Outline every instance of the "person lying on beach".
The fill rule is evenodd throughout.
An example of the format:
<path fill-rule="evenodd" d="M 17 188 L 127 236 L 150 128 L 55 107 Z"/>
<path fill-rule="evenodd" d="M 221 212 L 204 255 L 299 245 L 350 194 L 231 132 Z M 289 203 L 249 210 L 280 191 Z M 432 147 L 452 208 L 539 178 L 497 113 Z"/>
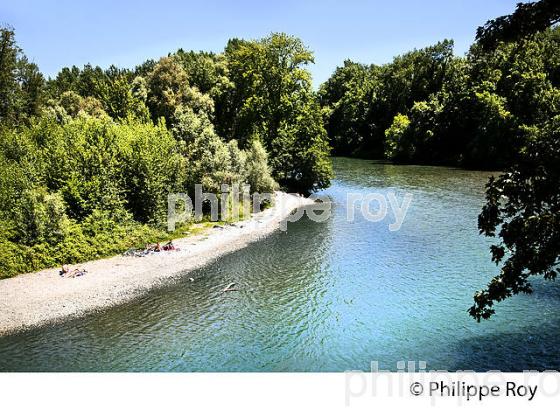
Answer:
<path fill-rule="evenodd" d="M 162 246 L 158 243 L 154 244 L 146 244 L 144 250 L 141 251 L 134 248 L 130 248 L 130 249 L 123 253 L 123 256 L 132 256 L 143 257 L 153 252 L 168 251 L 179 251 L 180 249 L 174 245 L 172 241 L 169 242 Z"/>
<path fill-rule="evenodd" d="M 176 250 L 176 248 L 172 241 L 170 241 L 164 245 L 163 248 L 164 251 L 171 251 Z"/>
<path fill-rule="evenodd" d="M 146 252 L 160 252 L 162 249 L 160 244 L 159 242 L 153 245 L 151 244 L 146 244 L 146 249 L 145 247 Z"/>
<path fill-rule="evenodd" d="M 63 264 L 60 272 L 60 276 L 67 277 L 75 278 L 76 277 L 82 276 L 86 273 L 86 269 L 77 269 L 79 268 L 70 269 L 67 265 Z"/>

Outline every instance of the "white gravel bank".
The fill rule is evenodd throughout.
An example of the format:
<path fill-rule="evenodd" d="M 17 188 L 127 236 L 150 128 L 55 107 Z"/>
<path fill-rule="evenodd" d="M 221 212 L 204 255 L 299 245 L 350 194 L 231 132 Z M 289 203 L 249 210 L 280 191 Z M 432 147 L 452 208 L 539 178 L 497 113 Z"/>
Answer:
<path fill-rule="evenodd" d="M 134 298 L 165 280 L 182 275 L 206 264 L 225 254 L 238 250 L 278 229 L 280 223 L 296 208 L 311 204 L 312 200 L 303 197 L 277 192 L 275 206 L 253 216 L 250 220 L 237 223 L 236 226 L 226 226 L 222 229 L 209 229 L 205 233 L 173 241 L 182 250 L 156 253 L 143 257 L 128 257 L 120 256 L 79 264 L 89 272 L 84 276 L 75 278 L 61 278 L 58 273 L 60 269 L 56 268 L 22 275 L 0 281 L 0 335 L 11 333 L 119 304 Z"/>

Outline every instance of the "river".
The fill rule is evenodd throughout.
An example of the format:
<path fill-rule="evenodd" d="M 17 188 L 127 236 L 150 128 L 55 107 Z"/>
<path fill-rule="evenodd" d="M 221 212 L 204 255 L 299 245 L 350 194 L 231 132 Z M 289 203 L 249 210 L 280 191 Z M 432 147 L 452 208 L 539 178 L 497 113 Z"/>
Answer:
<path fill-rule="evenodd" d="M 226 256 L 172 284 L 159 288 L 129 303 L 77 319 L 0 338 L 0 371 L 326 371 L 369 370 L 376 362 L 379 369 L 396 371 L 401 361 L 412 361 L 431 370 L 560 370 L 560 353 L 556 343 L 560 340 L 560 284 L 534 280 L 534 294 L 520 295 L 499 304 L 492 320 L 477 323 L 467 313 L 474 292 L 484 286 L 499 269 L 491 262 L 488 248 L 492 242 L 478 234 L 477 219 L 483 200 L 488 173 L 438 167 L 400 166 L 353 159 L 334 158 L 335 178 L 331 187 L 320 194 L 332 202 L 332 217 L 320 224 L 305 218 L 242 250 Z M 348 221 L 347 194 L 373 193 L 387 194 L 392 191 L 401 202 L 404 194 L 411 193 L 413 198 L 400 230 L 390 232 L 391 214 L 382 222 L 369 222 L 356 210 L 354 221 Z M 239 291 L 223 293 L 223 287 L 236 281 Z"/>

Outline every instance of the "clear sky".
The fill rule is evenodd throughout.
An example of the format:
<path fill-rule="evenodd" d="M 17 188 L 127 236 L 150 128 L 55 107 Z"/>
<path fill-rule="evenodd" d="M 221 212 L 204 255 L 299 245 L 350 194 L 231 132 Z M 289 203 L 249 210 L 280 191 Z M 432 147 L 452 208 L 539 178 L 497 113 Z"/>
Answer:
<path fill-rule="evenodd" d="M 315 54 L 315 65 L 310 67 L 313 74 L 315 86 L 328 78 L 335 68 L 347 58 L 364 63 L 384 63 L 390 61 L 392 57 L 412 49 L 427 46 L 445 38 L 455 39 L 456 54 L 464 54 L 474 39 L 476 27 L 491 18 L 512 12 L 517 0 L 429 0 L 419 1 L 405 0 L 291 1 L 200 0 L 196 1 L 161 0 L 109 1 L 105 0 L 85 1 L 74 0 L 46 1 L 2 0 L 0 7 L 0 24 L 15 27 L 17 41 L 30 59 L 35 62 L 46 75 L 54 75 L 64 66 L 91 64 L 106 67 L 112 64 L 122 67 L 133 67 L 148 58 L 157 58 L 179 48 L 221 52 L 228 39 L 234 37 L 250 39 L 263 37 L 272 32 L 285 32 L 300 37 Z"/>

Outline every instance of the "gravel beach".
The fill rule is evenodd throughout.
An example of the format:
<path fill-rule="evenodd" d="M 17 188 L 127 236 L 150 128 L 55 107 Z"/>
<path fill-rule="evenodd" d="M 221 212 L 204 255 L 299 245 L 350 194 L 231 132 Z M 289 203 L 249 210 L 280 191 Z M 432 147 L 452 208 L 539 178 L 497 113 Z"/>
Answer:
<path fill-rule="evenodd" d="M 48 269 L 33 273 L 25 274 L 0 281 L 0 336 L 113 306 L 128 301 L 152 288 L 169 280 L 183 275 L 210 262 L 223 255 L 240 249 L 279 228 L 281 222 L 296 208 L 311 204 L 313 200 L 277 191 L 275 206 L 257 214 L 253 215 L 251 219 L 217 229 L 209 229 L 203 233 L 173 241 L 180 251 L 169 251 L 151 254 L 144 257 L 132 257 L 118 256 L 84 263 L 77 265 L 88 270 L 85 276 L 74 278 L 64 278 L 59 276 L 59 268 Z"/>

